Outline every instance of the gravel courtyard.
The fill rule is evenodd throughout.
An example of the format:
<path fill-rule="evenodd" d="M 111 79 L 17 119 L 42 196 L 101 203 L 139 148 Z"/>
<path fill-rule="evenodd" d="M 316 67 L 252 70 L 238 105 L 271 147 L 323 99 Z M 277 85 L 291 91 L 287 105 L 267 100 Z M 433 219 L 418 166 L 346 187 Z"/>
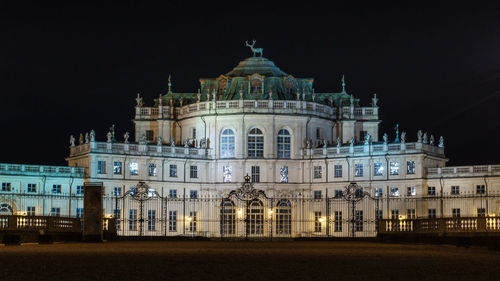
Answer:
<path fill-rule="evenodd" d="M 427 245 L 383 244 L 368 242 L 326 242 L 322 241 L 268 242 L 159 241 L 151 242 L 135 241 L 125 242 L 121 241 L 98 244 L 70 243 L 45 245 L 4 246 L 0 248 L 1 280 L 500 280 L 500 253 L 480 248 L 461 248 L 453 246 Z"/>

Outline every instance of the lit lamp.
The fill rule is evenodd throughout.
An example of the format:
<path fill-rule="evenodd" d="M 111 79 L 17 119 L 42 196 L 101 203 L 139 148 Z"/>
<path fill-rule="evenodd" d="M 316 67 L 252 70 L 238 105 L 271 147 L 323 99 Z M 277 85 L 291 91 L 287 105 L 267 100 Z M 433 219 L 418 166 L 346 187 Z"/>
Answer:
<path fill-rule="evenodd" d="M 191 222 L 192 221 L 192 217 L 190 216 L 188 216 L 187 219 L 188 222 Z"/>
<path fill-rule="evenodd" d="M 268 212 L 270 217 L 271 215 L 272 217 L 273 212 L 272 208 L 271 210 L 270 208 Z"/>
<path fill-rule="evenodd" d="M 319 220 L 319 222 L 323 223 L 325 220 L 325 218 L 324 217 L 320 217 Z"/>
<path fill-rule="evenodd" d="M 405 218 L 405 216 L 401 215 L 399 215 L 399 220 L 404 220 Z"/>
<path fill-rule="evenodd" d="M 238 208 L 237 214 L 239 218 L 241 218 L 243 214 L 243 212 L 241 208 L 239 210 Z"/>

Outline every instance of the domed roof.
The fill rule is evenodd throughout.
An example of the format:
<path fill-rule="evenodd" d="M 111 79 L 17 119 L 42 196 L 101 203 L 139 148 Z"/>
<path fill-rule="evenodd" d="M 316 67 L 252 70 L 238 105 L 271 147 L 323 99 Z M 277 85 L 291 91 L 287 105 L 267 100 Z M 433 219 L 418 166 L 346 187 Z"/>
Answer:
<path fill-rule="evenodd" d="M 232 70 L 225 75 L 232 77 L 242 77 L 251 75 L 257 73 L 263 76 L 270 77 L 277 77 L 288 76 L 271 61 L 266 58 L 262 57 L 251 57 L 242 61 Z"/>

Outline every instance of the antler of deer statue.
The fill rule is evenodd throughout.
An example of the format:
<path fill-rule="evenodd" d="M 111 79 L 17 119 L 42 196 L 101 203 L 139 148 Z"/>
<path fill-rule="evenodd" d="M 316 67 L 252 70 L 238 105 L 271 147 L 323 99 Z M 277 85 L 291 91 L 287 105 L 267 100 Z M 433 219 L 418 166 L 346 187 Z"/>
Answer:
<path fill-rule="evenodd" d="M 263 48 L 254 48 L 254 46 L 256 42 L 256 40 L 253 40 L 253 43 L 250 45 L 247 40 L 246 42 L 246 46 L 250 47 L 253 53 L 254 58 L 258 52 L 259 53 L 261 58 L 263 55 Z"/>

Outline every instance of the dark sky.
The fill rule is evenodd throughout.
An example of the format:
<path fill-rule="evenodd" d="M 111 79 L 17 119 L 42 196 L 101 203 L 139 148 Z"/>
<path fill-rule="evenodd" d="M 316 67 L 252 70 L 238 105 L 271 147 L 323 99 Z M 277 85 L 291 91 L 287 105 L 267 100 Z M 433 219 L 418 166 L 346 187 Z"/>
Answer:
<path fill-rule="evenodd" d="M 167 88 L 167 76 L 172 74 L 174 92 L 196 92 L 199 77 L 216 77 L 229 71 L 240 61 L 251 55 L 243 41 L 256 38 L 256 47 L 264 47 L 264 56 L 272 60 L 284 71 L 297 77 L 314 77 L 316 92 L 340 91 L 340 76 L 345 73 L 348 92 L 360 98 L 363 105 L 368 105 L 374 92 L 380 98 L 381 132 L 392 136 L 395 122 L 406 132 L 410 141 L 414 141 L 418 128 L 445 137 L 446 153 L 451 165 L 464 165 L 500 163 L 500 8 L 496 6 L 483 7 L 449 6 L 443 4 L 409 7 L 383 5 L 358 7 L 320 2 L 275 4 L 237 1 L 227 3 L 215 1 L 205 4 L 198 4 L 192 1 L 162 6 L 142 6 L 133 1 L 112 5 L 71 4 L 67 2 L 47 4 L 22 3 L 17 6 L 0 6 L 1 39 L 0 50 L 1 135 L 0 162 L 44 164 L 65 164 L 69 135 L 96 129 L 98 139 L 103 140 L 109 126 L 115 123 L 119 137 L 127 130 L 131 132 L 136 93 L 141 92 L 147 105 Z"/>

